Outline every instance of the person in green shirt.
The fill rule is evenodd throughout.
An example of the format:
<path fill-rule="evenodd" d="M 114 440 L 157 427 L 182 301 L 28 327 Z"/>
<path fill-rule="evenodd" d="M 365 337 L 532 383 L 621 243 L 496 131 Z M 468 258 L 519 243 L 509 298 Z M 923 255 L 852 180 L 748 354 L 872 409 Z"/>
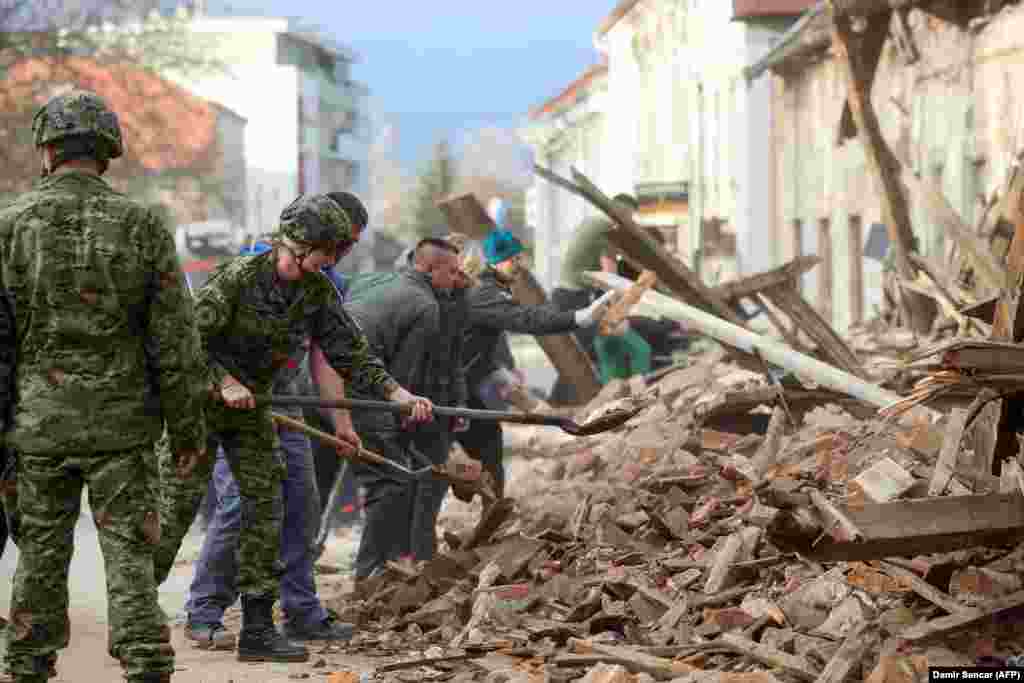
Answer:
<path fill-rule="evenodd" d="M 588 271 L 619 272 L 623 259 L 610 243 L 609 236 L 614 227 L 610 219 L 604 216 L 596 216 L 584 220 L 577 229 L 563 259 L 562 270 L 563 285 L 575 289 L 591 289 L 590 285 L 582 275 Z M 596 334 L 593 340 L 598 363 L 599 379 L 603 385 L 613 379 L 626 379 L 637 374 L 645 374 L 651 371 L 651 347 L 641 335 L 629 327 L 628 321 L 624 321 L 609 335 Z M 638 208 L 636 200 L 629 195 L 619 194 L 612 199 L 633 212 Z"/>

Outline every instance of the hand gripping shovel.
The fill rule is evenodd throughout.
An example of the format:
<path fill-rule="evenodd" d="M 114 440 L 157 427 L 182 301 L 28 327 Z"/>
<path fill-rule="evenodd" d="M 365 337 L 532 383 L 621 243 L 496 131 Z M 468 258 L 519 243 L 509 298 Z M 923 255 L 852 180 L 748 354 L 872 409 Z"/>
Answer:
<path fill-rule="evenodd" d="M 364 448 L 360 448 L 357 453 L 350 453 L 350 445 L 333 436 L 308 425 L 303 421 L 272 412 L 271 416 L 275 423 L 287 428 L 299 431 L 328 445 L 342 448 L 338 455 L 348 462 L 368 463 L 397 471 L 404 477 L 410 480 L 419 480 L 430 477 L 441 479 L 475 493 L 479 493 L 486 506 L 493 503 L 497 498 L 493 490 L 479 476 L 473 477 L 468 476 L 457 467 L 442 465 L 430 465 L 416 469 L 411 469 Z M 330 511 L 337 499 L 341 481 L 344 476 L 344 466 L 336 478 L 327 507 L 323 513 L 314 548 L 318 557 L 322 554 L 328 531 Z"/>
<path fill-rule="evenodd" d="M 434 405 L 433 410 L 434 414 L 439 416 L 462 417 L 472 420 L 496 421 L 532 425 L 555 426 L 574 436 L 589 436 L 613 430 L 621 426 L 643 409 L 644 404 L 632 408 L 615 410 L 582 424 L 577 423 L 570 418 L 554 415 L 459 408 Z M 401 415 L 408 412 L 408 406 L 400 402 L 346 399 L 330 401 L 315 397 L 284 395 L 270 395 L 263 400 L 275 405 L 294 405 L 336 409 L 382 411 Z"/>

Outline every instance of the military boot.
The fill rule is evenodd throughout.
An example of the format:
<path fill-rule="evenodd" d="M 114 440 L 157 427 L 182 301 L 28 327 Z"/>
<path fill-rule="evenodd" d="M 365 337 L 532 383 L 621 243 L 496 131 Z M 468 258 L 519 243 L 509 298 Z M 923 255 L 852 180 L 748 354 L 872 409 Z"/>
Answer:
<path fill-rule="evenodd" d="M 167 672 L 148 672 L 138 675 L 126 677 L 126 681 L 129 683 L 170 683 L 171 679 L 171 673 Z"/>
<path fill-rule="evenodd" d="M 287 639 L 278 631 L 273 622 L 273 598 L 258 596 L 242 595 L 242 625 L 237 644 L 237 660 L 253 662 L 304 662 L 309 660 L 309 653 L 305 646 L 293 643 Z"/>

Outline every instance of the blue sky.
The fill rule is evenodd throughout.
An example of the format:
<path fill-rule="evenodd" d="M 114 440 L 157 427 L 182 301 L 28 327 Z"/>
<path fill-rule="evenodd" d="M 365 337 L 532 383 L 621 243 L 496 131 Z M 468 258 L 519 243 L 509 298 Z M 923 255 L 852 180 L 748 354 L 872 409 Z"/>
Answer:
<path fill-rule="evenodd" d="M 522 121 L 528 108 L 559 92 L 598 57 L 592 43 L 593 31 L 616 4 L 616 0 L 433 0 L 240 0 L 228 3 L 236 9 L 255 8 L 264 14 L 299 17 L 355 49 L 362 59 L 352 70 L 355 78 L 368 84 L 380 106 L 396 121 L 400 132 L 399 156 L 405 164 L 415 167 L 425 160 L 434 141 L 444 134 L 455 142 L 463 131 L 487 125 L 513 127 Z"/>

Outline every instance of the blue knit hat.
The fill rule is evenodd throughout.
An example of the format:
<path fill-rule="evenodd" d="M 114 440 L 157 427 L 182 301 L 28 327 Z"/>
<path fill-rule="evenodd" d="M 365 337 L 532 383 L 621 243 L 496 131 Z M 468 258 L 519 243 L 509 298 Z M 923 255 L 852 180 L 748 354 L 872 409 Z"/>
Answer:
<path fill-rule="evenodd" d="M 525 248 L 521 241 L 510 232 L 506 230 L 493 230 L 486 238 L 483 245 L 485 258 L 490 265 L 495 265 L 511 258 L 523 252 Z"/>

